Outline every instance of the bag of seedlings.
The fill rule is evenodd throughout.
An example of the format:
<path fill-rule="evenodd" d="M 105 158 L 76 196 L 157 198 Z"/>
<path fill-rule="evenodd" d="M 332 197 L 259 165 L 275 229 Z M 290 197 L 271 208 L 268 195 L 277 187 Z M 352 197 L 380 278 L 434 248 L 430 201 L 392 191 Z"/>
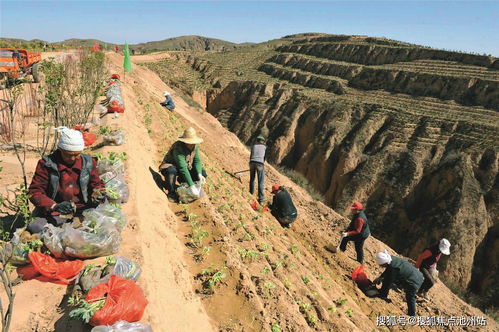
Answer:
<path fill-rule="evenodd" d="M 111 326 L 109 325 L 101 325 L 93 328 L 90 332 L 152 332 L 152 328 L 148 325 L 143 324 L 139 323 L 131 323 L 121 320 Z"/>

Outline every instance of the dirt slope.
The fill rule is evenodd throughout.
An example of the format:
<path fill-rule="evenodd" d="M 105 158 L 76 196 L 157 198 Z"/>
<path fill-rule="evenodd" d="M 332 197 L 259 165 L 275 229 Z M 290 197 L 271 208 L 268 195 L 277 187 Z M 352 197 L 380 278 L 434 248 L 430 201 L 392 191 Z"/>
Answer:
<path fill-rule="evenodd" d="M 241 183 L 226 173 L 247 169 L 248 151 L 233 134 L 224 129 L 212 115 L 187 106 L 178 93 L 172 94 L 178 106 L 175 113 L 167 113 L 156 104 L 162 99 L 161 92 L 168 88 L 159 78 L 142 67 L 136 65 L 134 74 L 142 74 L 130 83 L 141 105 L 143 119 L 148 125 L 149 133 L 159 149 L 156 159 L 158 163 L 166 150 L 187 125 L 195 125 L 205 141 L 202 145 L 203 161 L 209 175 L 205 199 L 187 206 L 169 204 L 178 217 L 178 235 L 188 249 L 185 261 L 208 314 L 215 320 L 220 330 L 268 330 L 276 323 L 286 332 L 306 329 L 327 330 L 376 330 L 376 315 L 403 315 L 406 309 L 402 294 L 392 292 L 393 304 L 388 304 L 378 299 L 368 299 L 353 285 L 348 276 L 356 266 L 353 248 L 334 257 L 324 249 L 324 245 L 337 241 L 339 231 L 345 227 L 348 221 L 326 206 L 312 200 L 306 192 L 282 176 L 271 167 L 267 166 L 266 188 L 275 182 L 288 186 L 293 195 L 301 217 L 291 229 L 282 229 L 268 213 L 259 214 L 250 209 L 247 188 L 248 175 L 244 176 Z M 468 305 L 455 296 L 442 284 L 438 284 L 432 292 L 434 298 L 427 304 L 418 304 L 419 315 L 438 316 L 484 315 L 480 311 Z M 375 277 L 380 271 L 373 259 L 374 253 L 388 246 L 372 238 L 366 244 L 366 268 L 370 277 Z M 227 274 L 212 295 L 206 295 L 206 268 Z M 200 231 L 197 227 L 209 234 L 197 245 L 192 245 Z M 491 330 L 498 327 L 489 317 L 488 323 Z M 112 57 L 119 64 L 121 59 Z"/>
<path fill-rule="evenodd" d="M 271 167 L 267 167 L 266 187 L 278 182 L 289 187 L 301 216 L 291 229 L 283 229 L 266 213 L 258 213 L 250 209 L 246 175 L 241 183 L 226 173 L 246 169 L 248 152 L 235 135 L 225 130 L 213 116 L 190 107 L 174 92 L 177 108 L 174 114 L 167 113 L 156 104 L 162 99 L 161 92 L 169 88 L 153 73 L 141 66 L 134 66 L 134 72 L 126 75 L 123 91 L 127 112 L 117 119 L 107 119 L 107 124 L 124 128 L 128 142 L 120 147 L 109 147 L 104 149 L 128 153 L 127 178 L 131 190 L 129 202 L 123 206 L 129 222 L 123 233 L 123 244 L 119 254 L 136 260 L 142 265 L 143 273 L 139 282 L 150 302 L 143 320 L 153 326 L 154 331 L 208 331 L 215 329 L 226 331 L 267 331 L 280 325 L 280 331 L 316 330 L 325 331 L 370 331 L 376 329 L 376 315 L 403 315 L 406 309 L 402 294 L 392 291 L 393 304 L 388 304 L 378 299 L 368 299 L 352 283 L 348 276 L 356 266 L 352 247 L 334 257 L 323 249 L 324 245 L 336 240 L 348 221 L 323 204 L 313 201 L 306 192 L 282 176 Z M 187 125 L 194 125 L 205 140 L 202 146 L 203 162 L 209 175 L 205 198 L 188 206 L 169 203 L 157 181 L 156 168 L 164 152 Z M 68 319 L 63 300 L 66 287 L 32 281 L 16 286 L 17 304 L 12 331 L 89 331 L 89 328 Z M 484 316 L 481 312 L 458 299 L 443 284 L 436 284 L 433 299 L 426 305 L 418 304 L 418 314 L 428 316 Z M 371 279 L 381 272 L 373 260 L 373 254 L 387 246 L 371 237 L 366 244 L 366 269 Z M 109 53 L 110 71 L 122 74 L 123 57 Z M 214 294 L 205 286 L 216 270 L 226 275 L 214 288 Z M 488 318 L 488 327 L 465 327 L 468 331 L 498 330 L 497 324 Z M 196 226 L 209 234 L 196 243 Z M 437 330 L 429 327 L 411 327 L 407 330 Z M 453 326 L 450 330 L 464 330 Z"/>

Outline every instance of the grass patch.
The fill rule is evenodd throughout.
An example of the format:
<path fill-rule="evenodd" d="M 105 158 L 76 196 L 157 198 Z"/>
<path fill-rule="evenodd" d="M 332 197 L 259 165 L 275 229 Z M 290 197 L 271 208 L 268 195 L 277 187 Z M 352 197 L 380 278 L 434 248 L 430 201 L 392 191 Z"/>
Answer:
<path fill-rule="evenodd" d="M 278 168 L 281 174 L 283 174 L 286 176 L 295 183 L 297 184 L 308 192 L 309 194 L 314 200 L 324 202 L 325 200 L 321 193 L 319 193 L 307 179 L 301 174 L 291 169 L 285 168 Z"/>

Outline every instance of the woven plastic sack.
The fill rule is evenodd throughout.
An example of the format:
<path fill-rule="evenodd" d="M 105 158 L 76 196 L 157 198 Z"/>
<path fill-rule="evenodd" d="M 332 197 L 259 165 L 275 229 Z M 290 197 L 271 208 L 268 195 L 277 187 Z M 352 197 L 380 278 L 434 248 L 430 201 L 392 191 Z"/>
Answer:
<path fill-rule="evenodd" d="M 19 268 L 18 269 L 18 274 L 23 274 L 23 280 L 38 279 L 36 280 L 68 285 L 74 277 L 80 273 L 84 265 L 83 261 L 77 260 L 70 261 L 64 260 L 57 260 L 48 255 L 36 252 L 32 252 L 28 254 L 31 265 Z"/>
<path fill-rule="evenodd" d="M 103 136 L 104 144 L 109 145 L 121 145 L 125 143 L 125 136 L 122 130 L 116 130 L 107 135 Z"/>
<path fill-rule="evenodd" d="M 200 184 L 195 184 L 196 187 L 199 193 L 199 195 L 192 195 L 190 192 L 189 187 L 187 183 L 182 183 L 177 189 L 177 194 L 181 203 L 190 203 L 204 196 L 204 193 Z"/>
<path fill-rule="evenodd" d="M 129 190 L 128 186 L 126 182 L 121 175 L 117 175 L 113 173 L 109 172 L 103 174 L 100 176 L 101 180 L 105 183 L 105 187 L 112 190 L 117 193 L 117 198 L 109 198 L 109 201 L 113 203 L 126 203 L 129 198 Z"/>
<path fill-rule="evenodd" d="M 123 161 L 119 159 L 115 159 L 114 161 L 109 160 L 111 159 L 104 158 L 97 161 L 97 165 L 96 167 L 100 175 L 109 172 L 113 173 L 115 175 L 124 174 L 125 168 Z"/>
<path fill-rule="evenodd" d="M 83 212 L 84 222 L 83 220 L 83 225 L 90 228 L 94 228 L 99 226 L 104 222 L 109 222 L 115 226 L 117 230 L 121 232 L 126 225 L 126 219 L 124 214 L 121 209 L 110 204 L 106 202 L 105 204 L 100 204 L 97 208 L 93 209 L 88 209 Z"/>
<path fill-rule="evenodd" d="M 131 323 L 124 321 L 119 321 L 111 326 L 109 325 L 103 325 L 92 328 L 91 332 L 153 332 L 152 328 L 148 325 L 143 324 L 139 323 Z"/>
<path fill-rule="evenodd" d="M 135 322 L 141 319 L 148 302 L 139 286 L 134 281 L 128 280 L 112 275 L 109 282 L 100 284 L 90 290 L 85 299 L 86 301 L 90 301 L 100 299 L 106 296 L 104 307 L 96 311 L 90 320 L 90 324 L 94 326 L 105 325 L 111 325 L 121 320 L 129 322 Z"/>

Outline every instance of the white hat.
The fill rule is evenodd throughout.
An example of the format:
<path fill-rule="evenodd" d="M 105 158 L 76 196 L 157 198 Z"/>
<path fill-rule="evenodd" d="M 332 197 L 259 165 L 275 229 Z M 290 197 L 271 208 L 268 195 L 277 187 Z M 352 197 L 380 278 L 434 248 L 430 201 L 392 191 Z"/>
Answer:
<path fill-rule="evenodd" d="M 444 238 L 440 240 L 439 245 L 439 250 L 445 255 L 450 255 L 450 248 L 451 244 L 450 243 L 447 239 Z"/>
<path fill-rule="evenodd" d="M 59 127 L 54 129 L 61 134 L 59 140 L 57 147 L 61 149 L 66 151 L 77 152 L 83 151 L 85 146 L 83 136 L 81 132 L 76 130 L 70 129 L 66 127 Z"/>
<path fill-rule="evenodd" d="M 379 265 L 390 264 L 392 260 L 392 259 L 390 255 L 385 248 L 384 252 L 381 252 L 377 253 L 376 257 L 376 261 Z"/>
<path fill-rule="evenodd" d="M 170 94 L 170 92 L 166 91 L 164 91 L 163 94 L 165 96 L 169 96 Z"/>

